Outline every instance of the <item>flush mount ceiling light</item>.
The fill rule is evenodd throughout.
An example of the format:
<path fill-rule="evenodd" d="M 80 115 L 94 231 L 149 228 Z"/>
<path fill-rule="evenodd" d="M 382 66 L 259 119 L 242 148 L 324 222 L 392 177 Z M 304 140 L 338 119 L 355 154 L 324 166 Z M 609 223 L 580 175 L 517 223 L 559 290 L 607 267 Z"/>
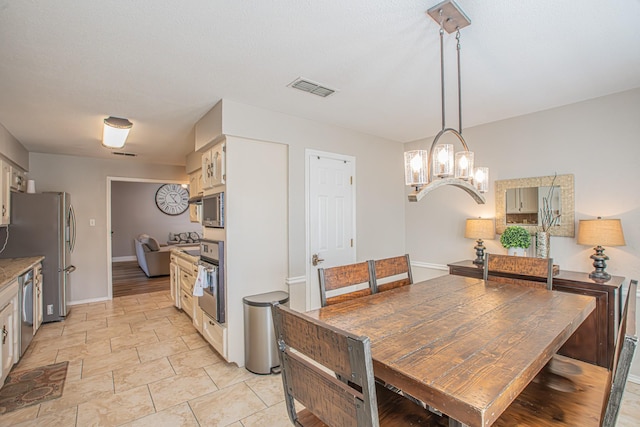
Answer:
<path fill-rule="evenodd" d="M 488 168 L 484 167 L 474 168 L 474 153 L 470 151 L 462 135 L 461 90 L 460 65 L 460 29 L 470 25 L 471 21 L 453 0 L 445 0 L 427 11 L 428 15 L 432 17 L 440 26 L 440 53 L 442 128 L 433 141 L 430 150 L 415 150 L 405 152 L 405 180 L 407 185 L 415 187 L 415 191 L 409 194 L 409 201 L 417 202 L 429 192 L 444 185 L 454 185 L 464 190 L 474 198 L 478 204 L 485 204 L 485 199 L 482 194 L 488 190 Z M 448 33 L 456 32 L 457 46 L 458 109 L 459 126 L 458 130 L 446 127 L 445 108 L 444 55 L 444 30 Z M 454 154 L 453 144 L 437 144 L 441 137 L 447 134 L 453 134 L 462 145 L 463 151 Z"/>
<path fill-rule="evenodd" d="M 126 139 L 130 130 L 132 127 L 132 123 L 127 119 L 114 117 L 110 116 L 104 120 L 103 136 L 102 141 L 102 145 L 107 148 L 113 149 L 114 148 L 120 148 L 124 147 Z"/>

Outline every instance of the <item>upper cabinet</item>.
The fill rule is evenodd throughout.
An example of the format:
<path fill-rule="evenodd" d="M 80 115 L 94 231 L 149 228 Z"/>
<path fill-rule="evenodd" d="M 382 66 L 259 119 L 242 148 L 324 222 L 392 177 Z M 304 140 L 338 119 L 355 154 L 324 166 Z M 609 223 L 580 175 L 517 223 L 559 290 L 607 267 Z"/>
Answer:
<path fill-rule="evenodd" d="M 202 158 L 202 185 L 203 191 L 219 185 L 225 184 L 226 178 L 226 162 L 225 158 L 226 150 L 226 142 L 220 142 L 203 153 Z"/>
<path fill-rule="evenodd" d="M 0 159 L 0 201 L 1 207 L 0 226 L 4 226 L 10 224 L 10 213 L 11 191 L 22 192 L 26 191 L 27 184 L 26 175 L 24 171 L 14 166 L 4 159 Z"/>
<path fill-rule="evenodd" d="M 1 207 L 0 226 L 4 226 L 10 224 L 10 203 L 11 199 L 10 195 L 11 187 L 12 169 L 10 164 L 4 160 L 0 160 L 0 168 L 1 172 L 0 177 L 0 191 Z"/>

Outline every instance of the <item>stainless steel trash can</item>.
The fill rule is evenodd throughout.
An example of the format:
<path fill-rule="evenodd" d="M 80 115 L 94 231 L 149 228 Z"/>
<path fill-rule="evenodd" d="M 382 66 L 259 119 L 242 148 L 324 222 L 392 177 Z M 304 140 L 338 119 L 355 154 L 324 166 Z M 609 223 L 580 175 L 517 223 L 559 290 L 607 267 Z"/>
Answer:
<path fill-rule="evenodd" d="M 249 296 L 243 298 L 244 309 L 245 357 L 245 368 L 250 371 L 257 374 L 268 374 L 272 373 L 272 368 L 278 367 L 280 363 L 276 342 L 271 310 L 271 303 L 276 302 L 283 304 L 288 303 L 289 299 L 288 293 L 281 291 L 276 291 L 267 293 Z"/>

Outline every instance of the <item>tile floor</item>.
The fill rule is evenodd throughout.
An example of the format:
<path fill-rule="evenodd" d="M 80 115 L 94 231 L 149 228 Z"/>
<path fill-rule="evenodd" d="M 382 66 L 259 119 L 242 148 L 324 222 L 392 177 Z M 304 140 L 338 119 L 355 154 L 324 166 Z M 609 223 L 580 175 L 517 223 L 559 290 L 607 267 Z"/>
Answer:
<path fill-rule="evenodd" d="M 66 360 L 70 361 L 64 392 L 61 398 L 0 416 L 0 426 L 217 426 L 246 427 L 263 426 L 274 427 L 291 425 L 286 414 L 280 376 L 260 376 L 226 362 L 199 336 L 186 315 L 173 307 L 167 291 L 116 298 L 111 301 L 74 306 L 65 322 L 43 324 L 16 369 L 40 366 Z M 640 385 L 628 383 L 618 427 L 640 426 Z"/>

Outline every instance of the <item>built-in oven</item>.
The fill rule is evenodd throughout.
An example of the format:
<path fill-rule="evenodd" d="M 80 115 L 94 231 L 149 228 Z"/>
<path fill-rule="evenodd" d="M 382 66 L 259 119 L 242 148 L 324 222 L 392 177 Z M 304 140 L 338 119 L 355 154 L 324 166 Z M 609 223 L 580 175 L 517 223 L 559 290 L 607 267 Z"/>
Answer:
<path fill-rule="evenodd" d="M 203 289 L 203 295 L 198 298 L 198 302 L 201 309 L 217 322 L 222 324 L 225 323 L 226 305 L 225 294 L 224 255 L 224 241 L 202 239 L 200 242 L 200 257 L 199 264 L 205 269 L 206 277 L 205 285 Z"/>

